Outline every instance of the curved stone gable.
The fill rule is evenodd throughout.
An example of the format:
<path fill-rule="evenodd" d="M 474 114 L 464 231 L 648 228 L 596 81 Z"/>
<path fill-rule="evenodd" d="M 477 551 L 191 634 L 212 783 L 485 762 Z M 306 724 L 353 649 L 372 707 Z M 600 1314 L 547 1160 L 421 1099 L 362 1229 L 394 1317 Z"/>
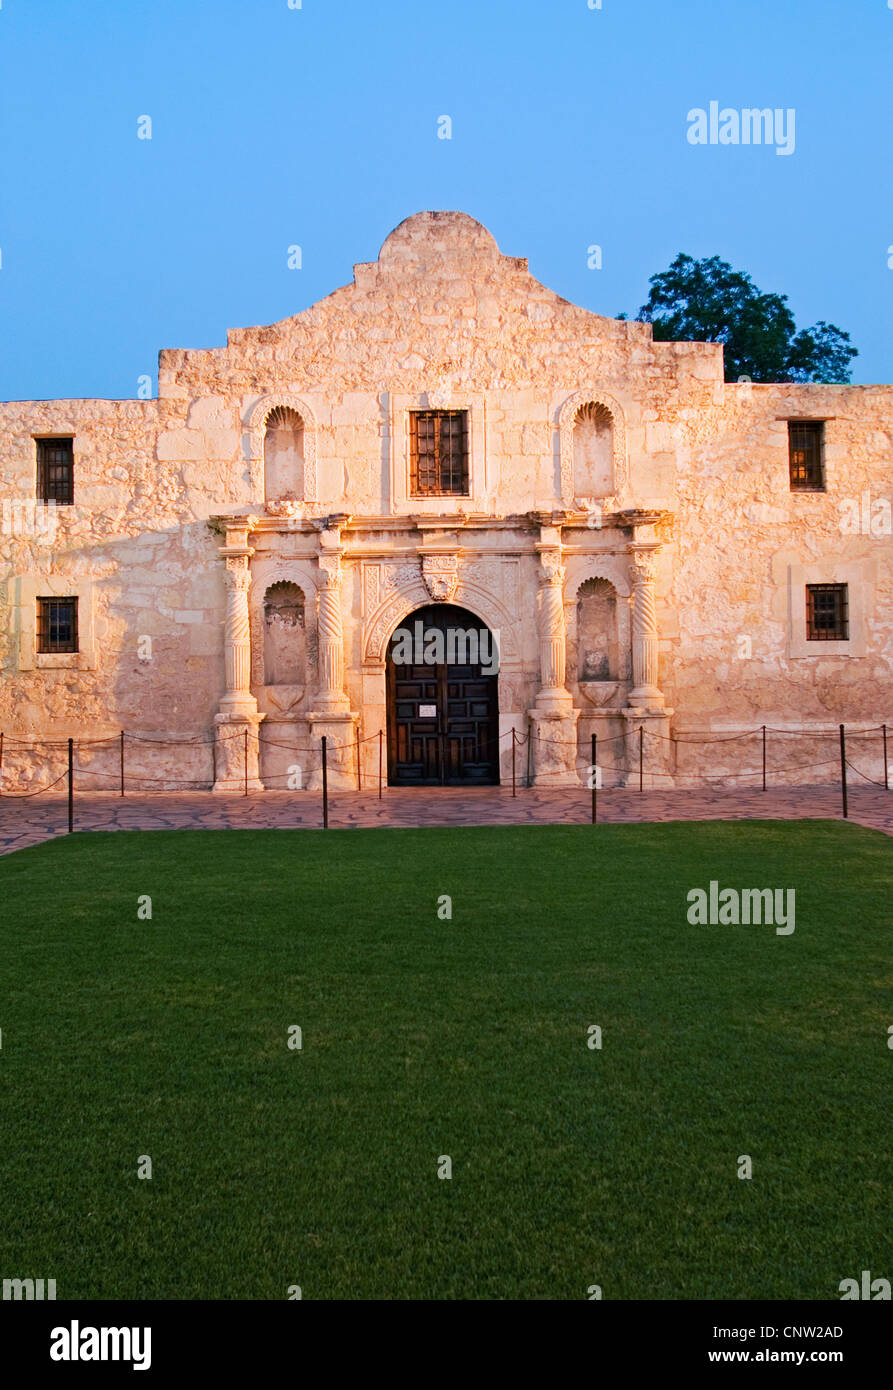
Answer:
<path fill-rule="evenodd" d="M 531 276 L 525 259 L 504 254 L 488 229 L 466 213 L 426 211 L 407 218 L 386 237 L 376 260 L 355 265 L 353 282 L 277 324 L 232 330 L 222 348 L 161 352 L 158 400 L 0 403 L 0 732 L 4 733 L 3 787 L 26 788 L 54 767 L 54 751 L 70 737 L 116 741 L 122 728 L 146 740 L 139 764 L 151 786 L 208 783 L 229 789 L 285 787 L 295 765 L 317 786 L 321 737 L 328 739 L 330 783 L 348 788 L 376 768 L 378 732 L 393 728 L 384 668 L 388 638 L 413 609 L 445 602 L 465 607 L 499 635 L 498 720 L 501 777 L 510 776 L 509 748 L 529 737 L 525 775 L 544 787 L 580 783 L 594 738 L 612 753 L 611 778 L 626 781 L 641 729 L 647 776 L 656 787 L 716 773 L 747 779 L 754 728 L 776 729 L 775 766 L 827 769 L 819 733 L 844 721 L 863 731 L 861 771 L 883 780 L 878 727 L 890 718 L 893 582 L 890 467 L 893 397 L 890 387 L 725 384 L 718 344 L 653 342 L 648 324 L 615 321 L 569 303 Z M 303 495 L 265 496 L 263 460 L 266 419 L 280 405 L 303 421 Z M 811 422 L 820 432 L 821 487 L 792 488 L 789 422 Z M 39 492 L 45 440 L 70 441 L 72 500 L 51 509 Z M 300 620 L 280 622 L 265 670 L 264 595 L 278 582 L 301 589 Z M 596 425 L 581 441 L 581 473 L 599 495 L 575 497 L 573 422 L 591 405 Z M 78 619 L 76 651 L 46 643 L 48 605 Z M 611 594 L 581 607 L 580 587 L 603 580 Z M 823 596 L 826 630 L 815 628 L 815 592 Z M 603 426 L 612 428 L 610 490 Z M 95 774 L 109 775 L 97 743 Z"/>

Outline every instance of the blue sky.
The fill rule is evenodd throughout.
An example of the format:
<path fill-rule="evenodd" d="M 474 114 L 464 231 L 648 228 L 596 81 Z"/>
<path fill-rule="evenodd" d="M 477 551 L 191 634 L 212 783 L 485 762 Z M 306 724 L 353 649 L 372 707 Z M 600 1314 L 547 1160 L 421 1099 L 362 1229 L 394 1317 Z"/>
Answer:
<path fill-rule="evenodd" d="M 301 9 L 273 0 L 0 0 L 0 399 L 134 396 L 144 374 L 156 385 L 158 348 L 220 346 L 228 328 L 286 318 L 350 280 L 354 262 L 374 259 L 386 234 L 407 215 L 426 208 L 459 208 L 484 222 L 507 254 L 528 256 L 533 274 L 565 297 L 600 313 L 634 312 L 647 294 L 647 280 L 682 249 L 696 256 L 718 254 L 751 274 L 762 289 L 787 293 L 800 327 L 823 317 L 849 330 L 858 349 L 854 381 L 891 381 L 893 194 L 891 175 L 893 12 L 884 0 L 604 0 L 597 10 L 586 0 L 303 0 Z M 713 100 L 725 107 L 795 108 L 796 148 L 788 157 L 767 146 L 691 146 L 686 113 Z M 152 117 L 152 140 L 137 139 L 138 117 Z M 287 268 L 288 246 L 302 247 L 302 269 Z M 451 116 L 452 140 L 437 139 L 437 120 Z M 588 269 L 587 250 L 602 247 L 602 270 Z"/>

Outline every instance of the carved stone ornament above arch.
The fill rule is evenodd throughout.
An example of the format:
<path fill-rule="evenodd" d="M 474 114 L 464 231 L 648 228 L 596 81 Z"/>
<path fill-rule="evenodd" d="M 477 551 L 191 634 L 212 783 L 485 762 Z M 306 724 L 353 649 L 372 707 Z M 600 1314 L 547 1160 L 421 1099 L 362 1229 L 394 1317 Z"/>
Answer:
<path fill-rule="evenodd" d="M 608 554 L 603 556 L 569 556 L 566 561 L 567 577 L 565 588 L 566 602 L 576 602 L 581 585 L 592 579 L 603 579 L 611 584 L 620 598 L 629 599 L 632 592 L 628 557 Z"/>
<path fill-rule="evenodd" d="M 313 410 L 303 399 L 292 393 L 278 392 L 263 396 L 251 409 L 247 422 L 249 438 L 250 462 L 253 468 L 263 469 L 266 428 L 269 415 L 279 406 L 296 412 L 301 418 L 303 423 L 303 454 L 304 502 L 317 501 L 317 423 Z"/>
<path fill-rule="evenodd" d="M 588 405 L 603 406 L 611 415 L 613 455 L 613 486 L 609 495 L 595 500 L 605 503 L 605 510 L 612 510 L 624 499 L 628 486 L 628 468 L 625 418 L 623 408 L 616 398 L 599 388 L 576 392 L 565 400 L 558 411 L 558 423 L 560 450 L 561 497 L 563 505 L 571 505 L 574 500 L 574 426 L 580 409 Z"/>
<path fill-rule="evenodd" d="M 430 606 L 431 597 L 420 571 L 416 577 L 402 584 L 397 593 L 393 594 L 373 611 L 364 624 L 363 657 L 365 665 L 380 665 L 384 663 L 389 639 L 399 624 L 417 609 Z M 519 652 L 515 630 L 516 623 L 502 603 L 491 594 L 473 582 L 463 582 L 460 569 L 459 579 L 451 601 L 453 605 L 467 609 L 482 621 L 497 638 L 500 656 L 500 669 L 519 665 Z"/>

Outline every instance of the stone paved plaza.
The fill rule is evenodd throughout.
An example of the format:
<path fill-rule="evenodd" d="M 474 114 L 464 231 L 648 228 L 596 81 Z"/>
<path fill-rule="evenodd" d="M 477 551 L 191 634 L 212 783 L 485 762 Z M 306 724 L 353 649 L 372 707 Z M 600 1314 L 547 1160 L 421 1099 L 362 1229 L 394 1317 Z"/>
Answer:
<path fill-rule="evenodd" d="M 520 789 L 514 799 L 509 788 L 412 790 L 390 788 L 380 800 L 376 793 L 339 792 L 329 797 L 329 828 L 465 826 L 504 824 L 582 824 L 590 821 L 590 793 L 581 789 Z M 195 791 L 117 796 L 94 792 L 76 796 L 74 824 L 77 831 L 114 830 L 320 828 L 323 821 L 322 796 L 316 793 L 265 792 L 236 797 Z M 656 822 L 676 820 L 842 818 L 839 787 L 800 787 L 777 789 L 730 789 L 651 791 L 612 789 L 598 793 L 599 822 Z M 0 852 L 5 853 L 67 833 L 67 798 L 45 795 L 31 798 L 0 797 Z M 849 793 L 849 820 L 893 835 L 893 794 L 880 788 L 852 788 Z"/>

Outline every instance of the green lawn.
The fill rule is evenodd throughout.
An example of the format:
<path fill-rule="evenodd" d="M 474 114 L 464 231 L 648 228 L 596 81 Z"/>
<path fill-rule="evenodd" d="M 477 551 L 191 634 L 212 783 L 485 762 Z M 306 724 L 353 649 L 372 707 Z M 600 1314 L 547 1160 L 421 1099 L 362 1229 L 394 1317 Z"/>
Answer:
<path fill-rule="evenodd" d="M 831 821 L 466 829 L 77 834 L 0 859 L 0 1277 L 56 1278 L 58 1298 L 284 1299 L 294 1283 L 311 1299 L 584 1299 L 596 1283 L 606 1299 L 835 1298 L 842 1278 L 893 1275 L 890 1212 L 891 841 L 878 833 Z M 724 886 L 795 888 L 797 929 L 688 925 L 686 892 L 714 879 Z M 137 920 L 138 895 L 152 896 L 152 921 Z M 439 895 L 452 895 L 452 921 L 437 918 Z M 587 1047 L 588 1024 L 603 1028 L 602 1050 Z M 152 1181 L 137 1179 L 139 1156 L 152 1156 Z M 303 1050 L 287 1048 L 288 1027 L 302 1027 Z M 736 1176 L 742 1154 L 753 1158 L 752 1180 Z M 452 1179 L 437 1178 L 439 1156 L 452 1157 Z"/>

